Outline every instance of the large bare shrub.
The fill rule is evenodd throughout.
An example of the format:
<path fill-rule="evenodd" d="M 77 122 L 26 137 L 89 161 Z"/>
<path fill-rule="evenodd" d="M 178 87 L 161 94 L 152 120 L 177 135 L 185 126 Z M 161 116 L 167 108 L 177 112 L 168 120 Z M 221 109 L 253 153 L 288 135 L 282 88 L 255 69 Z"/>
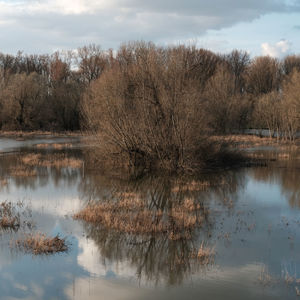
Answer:
<path fill-rule="evenodd" d="M 115 66 L 103 73 L 100 78 L 92 84 L 84 99 L 83 110 L 89 125 L 98 133 L 100 153 L 114 159 L 121 158 L 131 167 L 141 166 L 149 168 L 159 165 L 167 169 L 177 169 L 191 170 L 199 167 L 213 157 L 216 145 L 208 139 L 208 130 L 204 107 L 201 84 L 203 79 L 194 69 L 201 68 L 201 58 L 202 52 L 194 48 L 179 47 L 163 48 L 157 47 L 152 44 L 136 43 L 123 46 L 117 54 Z"/>

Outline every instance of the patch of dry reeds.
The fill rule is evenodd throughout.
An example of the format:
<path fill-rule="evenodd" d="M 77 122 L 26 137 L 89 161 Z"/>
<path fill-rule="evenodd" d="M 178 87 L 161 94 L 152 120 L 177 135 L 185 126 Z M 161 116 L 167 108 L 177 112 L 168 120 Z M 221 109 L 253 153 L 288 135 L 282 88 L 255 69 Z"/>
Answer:
<path fill-rule="evenodd" d="M 65 239 L 58 238 L 60 237 L 58 236 L 52 237 L 48 237 L 44 234 L 38 233 L 34 234 L 29 234 L 24 236 L 24 238 L 20 239 L 15 242 L 15 244 L 18 248 L 27 252 L 33 253 L 34 255 L 47 254 L 52 254 L 60 252 L 64 252 L 68 250 L 68 246 L 66 244 Z"/>
<path fill-rule="evenodd" d="M 206 246 L 205 247 L 203 241 L 198 249 L 195 249 L 191 252 L 190 257 L 198 260 L 201 264 L 202 265 L 208 265 L 213 263 L 214 262 L 215 252 L 214 248 Z"/>
<path fill-rule="evenodd" d="M 16 177 L 33 177 L 37 175 L 37 174 L 36 170 L 24 168 L 22 167 L 19 167 L 15 168 L 11 170 L 10 171 L 10 175 Z"/>
<path fill-rule="evenodd" d="M 208 188 L 218 186 L 222 186 L 228 184 L 225 180 L 214 182 L 206 180 L 202 181 L 204 180 L 200 181 L 193 180 L 189 182 L 177 182 L 172 189 L 173 194 L 174 193 L 183 192 L 204 191 L 208 189 Z"/>
<path fill-rule="evenodd" d="M 20 218 L 19 214 L 15 213 L 14 207 L 13 206 L 11 202 L 5 202 L 7 201 L 0 203 L 0 228 L 5 229 L 16 229 L 20 227 Z"/>
<path fill-rule="evenodd" d="M 264 265 L 263 267 L 258 278 L 258 282 L 264 286 L 267 286 L 273 284 L 275 280 L 271 275 L 268 270 Z"/>
<path fill-rule="evenodd" d="M 59 150 L 66 148 L 71 148 L 72 146 L 72 144 L 70 143 L 39 143 L 41 144 L 36 144 L 35 147 L 39 149 L 43 149 L 52 148 Z"/>
<path fill-rule="evenodd" d="M 204 218 L 199 204 L 195 204 L 192 199 L 186 198 L 181 205 L 177 204 L 165 211 L 158 209 L 155 210 L 147 208 L 143 201 L 137 197 L 124 197 L 118 201 L 114 201 L 101 203 L 90 203 L 78 213 L 74 215 L 74 219 L 83 220 L 91 224 L 103 226 L 107 228 L 122 232 L 133 234 L 167 234 L 169 239 L 176 240 L 183 238 L 187 239 L 191 238 L 191 231 L 198 226 L 202 225 Z"/>
<path fill-rule="evenodd" d="M 59 154 L 47 155 L 44 156 L 40 154 L 27 154 L 29 155 L 25 155 L 22 159 L 22 161 L 25 165 L 32 166 L 42 166 L 46 167 L 65 168 L 69 167 L 72 168 L 78 168 L 82 167 L 83 163 L 83 161 L 79 159 L 75 158 L 68 157 L 64 155 Z"/>
<path fill-rule="evenodd" d="M 8 180 L 5 178 L 0 178 L 0 188 L 4 187 L 8 185 Z"/>
<path fill-rule="evenodd" d="M 299 284 L 300 282 L 300 278 L 297 278 L 296 274 L 293 275 L 289 273 L 290 272 L 286 269 L 282 271 L 282 275 L 284 280 L 287 285 L 294 284 L 294 283 Z"/>
<path fill-rule="evenodd" d="M 277 138 L 271 137 L 262 137 L 255 135 L 239 134 L 241 135 L 238 135 L 216 136 L 212 137 L 213 139 L 230 143 L 232 145 L 237 146 L 242 149 L 245 148 L 253 147 L 266 146 L 276 146 L 277 149 L 279 147 L 284 149 L 288 147 L 289 148 L 298 149 L 299 147 L 299 143 L 293 144 L 287 141 L 280 139 L 279 141 Z"/>
<path fill-rule="evenodd" d="M 1 130 L 0 132 L 0 136 L 7 137 L 24 137 L 43 136 L 52 136 L 56 137 L 75 136 L 81 136 L 84 134 L 80 131 L 63 131 L 59 132 L 55 131 L 47 131 L 35 130 L 29 131 L 11 130 Z"/>
<path fill-rule="evenodd" d="M 22 162 L 26 165 L 35 166 L 33 165 L 38 165 L 40 161 L 41 155 L 39 154 L 30 154 L 23 156 L 21 160 L 22 160 Z"/>

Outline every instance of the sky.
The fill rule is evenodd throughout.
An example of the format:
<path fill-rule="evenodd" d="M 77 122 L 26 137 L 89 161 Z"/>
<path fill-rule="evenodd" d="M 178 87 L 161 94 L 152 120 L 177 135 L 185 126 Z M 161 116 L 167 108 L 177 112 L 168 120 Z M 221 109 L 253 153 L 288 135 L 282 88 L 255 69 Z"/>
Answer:
<path fill-rule="evenodd" d="M 112 48 L 117 49 L 121 43 L 137 40 L 152 41 L 160 45 L 195 44 L 199 47 L 206 48 L 216 52 L 227 53 L 234 49 L 240 49 L 248 51 L 251 56 L 268 55 L 281 58 L 289 54 L 300 54 L 300 0 L 131 0 L 0 0 L 0 52 L 13 54 L 20 50 L 26 53 L 51 53 L 57 50 L 67 50 L 90 44 L 98 44 L 104 49 Z"/>

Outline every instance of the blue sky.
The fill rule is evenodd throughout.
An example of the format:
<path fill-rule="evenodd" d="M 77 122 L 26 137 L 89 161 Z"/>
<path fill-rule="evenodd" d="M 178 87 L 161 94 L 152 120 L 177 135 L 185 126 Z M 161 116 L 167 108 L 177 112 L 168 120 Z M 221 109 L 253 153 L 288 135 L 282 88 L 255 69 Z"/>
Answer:
<path fill-rule="evenodd" d="M 274 55 L 274 50 L 272 53 L 272 48 L 277 48 L 276 56 L 283 56 L 287 54 L 300 54 L 300 13 L 272 13 L 260 17 L 250 22 L 241 22 L 229 28 L 225 28 L 217 31 L 215 30 L 210 30 L 202 38 L 197 41 L 199 45 L 203 44 L 214 50 L 220 49 L 221 52 L 226 52 L 230 51 L 234 48 L 245 49 L 253 56 L 265 54 Z M 287 47 L 286 51 L 279 45 L 284 43 Z M 264 44 L 268 44 L 269 48 L 263 47 Z"/>
<path fill-rule="evenodd" d="M 276 57 L 282 57 L 291 53 L 300 53 L 300 0 L 153 0 L 7 0 L 0 0 L 0 52 L 15 53 L 19 50 L 29 53 L 48 53 L 60 49 L 72 49 L 91 43 L 99 44 L 104 48 L 116 48 L 123 42 L 134 40 L 141 40 L 150 41 L 163 45 L 183 43 L 194 43 L 217 52 L 228 52 L 234 49 L 242 49 L 247 51 L 253 56 L 264 54 Z"/>

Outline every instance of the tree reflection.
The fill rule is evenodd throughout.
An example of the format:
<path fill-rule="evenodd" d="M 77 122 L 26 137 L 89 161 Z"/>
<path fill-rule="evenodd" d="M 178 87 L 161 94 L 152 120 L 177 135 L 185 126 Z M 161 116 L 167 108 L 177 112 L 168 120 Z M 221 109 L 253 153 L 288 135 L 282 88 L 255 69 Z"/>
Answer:
<path fill-rule="evenodd" d="M 284 195 L 288 200 L 291 207 L 296 208 L 294 207 L 300 208 L 300 180 L 299 171 L 300 167 L 299 152 L 289 152 L 287 153 L 280 153 L 275 156 L 273 155 L 277 160 L 274 162 L 269 164 L 269 166 L 264 168 L 254 168 L 250 170 L 250 174 L 257 180 L 259 181 L 277 184 L 279 185 Z"/>
<path fill-rule="evenodd" d="M 210 213 L 213 200 L 219 202 L 231 209 L 232 205 L 228 205 L 227 199 L 234 199 L 236 191 L 243 185 L 244 177 L 235 172 L 228 172 L 217 174 L 207 174 L 197 178 L 159 177 L 149 177 L 138 180 L 129 181 L 109 179 L 103 176 L 89 174 L 82 182 L 80 186 L 82 197 L 86 199 L 87 206 L 91 201 L 96 200 L 103 205 L 107 202 L 109 207 L 115 203 L 123 203 L 124 195 L 134 195 L 142 204 L 142 210 L 154 212 L 151 216 L 154 221 L 155 212 L 162 212 L 161 217 L 168 226 L 172 221 L 172 211 L 178 207 L 184 207 L 187 200 L 196 210 L 181 211 L 185 220 L 193 214 L 202 219 L 199 224 L 189 227 L 189 235 L 183 233 L 176 238 L 171 238 L 169 230 L 155 232 L 144 230 L 126 230 L 122 227 L 109 228 L 103 224 L 83 222 L 88 237 L 94 240 L 98 247 L 104 264 L 107 260 L 117 262 L 128 262 L 135 270 L 139 280 L 150 282 L 157 284 L 162 283 L 169 285 L 177 285 L 197 271 L 204 271 L 212 267 L 212 261 L 205 263 L 193 255 L 202 244 L 213 248 L 212 235 L 214 224 L 214 219 Z M 116 217 L 119 218 L 118 204 L 114 208 Z M 131 221 L 132 215 L 125 219 Z M 176 232 L 180 231 L 179 227 Z"/>

